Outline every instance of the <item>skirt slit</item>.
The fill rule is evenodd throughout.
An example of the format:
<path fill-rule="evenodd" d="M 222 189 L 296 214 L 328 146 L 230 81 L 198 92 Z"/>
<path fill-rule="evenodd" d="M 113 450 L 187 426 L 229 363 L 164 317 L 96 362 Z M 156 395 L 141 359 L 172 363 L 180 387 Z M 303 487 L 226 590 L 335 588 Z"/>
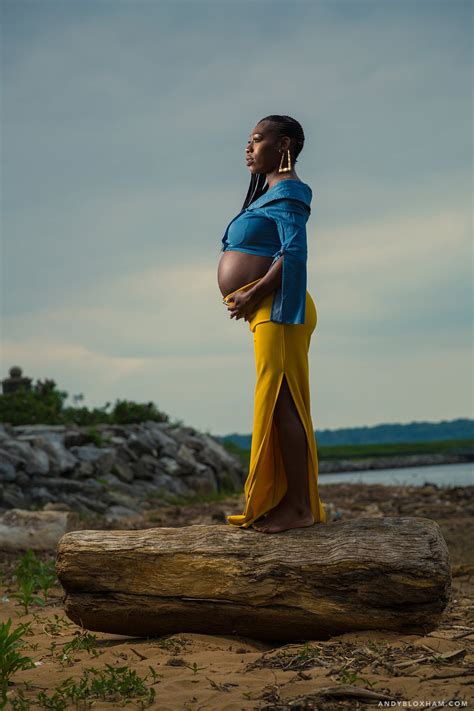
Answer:
<path fill-rule="evenodd" d="M 273 292 L 262 299 L 249 320 L 249 328 L 253 335 L 256 375 L 252 435 L 249 470 L 244 486 L 245 510 L 242 514 L 227 516 L 228 523 L 245 529 L 277 505 L 285 495 L 288 485 L 279 439 L 279 434 L 274 418 L 274 411 L 285 375 L 293 401 L 306 435 L 309 491 L 311 509 L 315 522 L 326 522 L 326 514 L 318 492 L 318 464 L 316 444 L 310 409 L 308 352 L 312 333 L 316 326 L 317 317 L 315 305 L 308 291 L 306 297 L 306 324 L 279 324 L 270 320 Z M 249 288 L 255 281 L 240 288 Z M 230 301 L 233 292 L 224 298 Z"/>

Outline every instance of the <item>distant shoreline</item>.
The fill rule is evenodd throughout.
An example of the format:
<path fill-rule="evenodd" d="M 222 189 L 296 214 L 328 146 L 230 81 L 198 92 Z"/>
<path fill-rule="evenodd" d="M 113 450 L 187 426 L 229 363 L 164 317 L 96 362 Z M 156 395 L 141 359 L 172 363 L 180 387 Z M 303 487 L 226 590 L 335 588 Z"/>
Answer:
<path fill-rule="evenodd" d="M 322 458 L 318 461 L 320 474 L 337 472 L 360 471 L 427 466 L 439 465 L 455 463 L 464 463 L 474 461 L 473 455 L 464 455 L 448 453 L 444 454 L 440 453 L 434 453 L 432 454 L 424 454 L 402 455 L 372 457 L 352 459 L 348 458 L 340 459 L 324 459 Z"/>
<path fill-rule="evenodd" d="M 321 446 L 317 441 L 317 453 L 320 473 L 328 473 L 390 469 L 395 468 L 418 467 L 449 464 L 474 462 L 474 439 L 456 440 L 421 442 L 366 444 L 357 444 L 333 446 Z M 244 466 L 248 467 L 250 456 L 250 450 L 242 448 L 232 442 L 224 441 L 225 448 L 239 458 Z"/>

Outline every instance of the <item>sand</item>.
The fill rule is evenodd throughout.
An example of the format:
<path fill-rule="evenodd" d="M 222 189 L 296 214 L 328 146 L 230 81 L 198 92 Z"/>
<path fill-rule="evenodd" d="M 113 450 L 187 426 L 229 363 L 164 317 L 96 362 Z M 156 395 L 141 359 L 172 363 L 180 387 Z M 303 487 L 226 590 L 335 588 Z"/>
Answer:
<path fill-rule="evenodd" d="M 0 622 L 13 617 L 13 628 L 19 623 L 32 623 L 22 653 L 33 658 L 36 668 L 16 672 L 9 687 L 9 698 L 13 699 L 21 692 L 35 710 L 41 708 L 36 695 L 43 690 L 49 697 L 68 676 L 78 681 L 87 668 L 105 669 L 126 667 L 147 680 L 146 685 L 154 689 L 155 699 L 149 706 L 141 705 L 137 698 L 126 706 L 131 709 L 149 708 L 163 711 L 200 710 L 237 711 L 252 709 L 283 710 L 384 708 L 381 699 L 393 700 L 385 708 L 414 708 L 457 701 L 451 708 L 473 708 L 474 650 L 473 592 L 474 554 L 472 549 L 473 529 L 474 486 L 440 490 L 435 487 L 391 487 L 383 485 L 321 485 L 321 497 L 334 517 L 397 515 L 425 516 L 437 520 L 448 544 L 452 561 L 453 587 L 452 597 L 437 629 L 427 635 L 403 635 L 382 630 L 337 635 L 326 641 L 296 640 L 290 644 L 273 644 L 247 638 L 183 633 L 156 638 L 133 638 L 101 633 L 88 633 L 70 621 L 63 613 L 61 586 L 53 588 L 46 608 L 33 606 L 28 615 L 11 595 L 16 589 L 11 570 L 19 556 L 1 554 L 5 579 L 0 610 Z M 182 507 L 166 507 L 149 511 L 139 520 L 124 522 L 117 528 L 221 522 L 225 514 L 242 510 L 242 497 L 233 497 L 223 502 Z M 64 645 L 82 635 L 95 635 L 93 653 L 85 650 L 69 652 L 64 658 Z M 122 707 L 120 698 L 97 699 L 90 695 L 89 700 L 92 709 L 113 709 Z M 76 708 L 74 702 L 64 708 Z"/>

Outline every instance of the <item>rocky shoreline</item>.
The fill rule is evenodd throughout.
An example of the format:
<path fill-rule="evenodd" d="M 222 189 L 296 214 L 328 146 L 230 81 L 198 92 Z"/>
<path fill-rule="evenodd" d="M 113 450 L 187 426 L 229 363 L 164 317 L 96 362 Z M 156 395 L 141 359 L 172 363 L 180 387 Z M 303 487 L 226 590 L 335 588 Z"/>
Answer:
<path fill-rule="evenodd" d="M 246 475 L 243 465 L 212 437 L 193 428 L 162 422 L 149 421 L 138 424 L 116 425 L 98 425 L 93 428 L 58 425 L 43 425 L 11 426 L 0 423 L 0 512 L 13 508 L 30 509 L 60 503 L 77 512 L 87 515 L 99 514 L 110 521 L 126 516 L 134 515 L 144 508 L 166 502 L 174 497 L 211 496 L 215 493 L 241 491 Z"/>
<path fill-rule="evenodd" d="M 350 459 L 324 460 L 319 462 L 319 474 L 340 472 L 373 470 L 437 465 L 453 463 L 460 463 L 472 461 L 470 456 L 465 455 L 438 453 L 428 454 L 398 455 L 388 456 L 370 457 L 358 459 Z"/>
<path fill-rule="evenodd" d="M 178 498 L 208 497 L 241 492 L 247 473 L 247 468 L 216 439 L 191 427 L 164 422 L 147 421 L 139 424 L 115 425 L 104 424 L 86 427 L 59 425 L 34 425 L 12 426 L 0 423 L 0 513 L 14 508 L 28 510 L 62 505 L 82 515 L 98 515 L 111 522 L 169 502 Z M 372 457 L 357 459 L 323 460 L 319 462 L 319 475 L 327 473 L 428 465 L 469 461 L 466 456 L 451 454 L 419 454 L 417 455 Z"/>

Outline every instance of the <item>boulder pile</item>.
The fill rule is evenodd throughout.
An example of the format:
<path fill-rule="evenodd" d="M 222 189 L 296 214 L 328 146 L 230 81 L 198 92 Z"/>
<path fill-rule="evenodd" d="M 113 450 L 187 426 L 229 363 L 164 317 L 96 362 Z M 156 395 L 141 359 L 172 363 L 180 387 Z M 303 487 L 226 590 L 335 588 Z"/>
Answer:
<path fill-rule="evenodd" d="M 162 422 L 149 421 L 139 424 L 115 425 L 105 424 L 88 427 L 60 425 L 36 425 L 14 426 L 0 423 L 0 513 L 13 508 L 34 509 L 61 504 L 74 511 L 85 514 L 102 515 L 107 518 L 134 515 L 152 502 L 156 505 L 170 501 L 175 497 L 188 497 L 241 490 L 247 473 L 241 463 L 214 438 L 191 427 Z"/>

